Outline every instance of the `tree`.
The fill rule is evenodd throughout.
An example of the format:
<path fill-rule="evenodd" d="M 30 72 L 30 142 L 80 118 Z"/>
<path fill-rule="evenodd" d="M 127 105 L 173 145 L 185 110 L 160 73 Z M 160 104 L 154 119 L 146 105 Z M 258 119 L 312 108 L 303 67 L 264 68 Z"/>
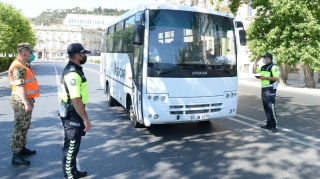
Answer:
<path fill-rule="evenodd" d="M 7 54 L 16 54 L 17 45 L 18 43 L 27 42 L 33 45 L 33 47 L 36 43 L 35 33 L 31 26 L 30 27 L 30 22 L 27 18 L 22 15 L 22 13 L 11 5 L 3 3 L 0 2 L 0 53 Z"/>
<path fill-rule="evenodd" d="M 320 0 L 310 0 L 306 1 L 296 0 L 252 0 L 252 8 L 257 10 L 256 18 L 249 26 L 247 30 L 247 40 L 248 46 L 252 53 L 250 56 L 252 62 L 268 51 L 273 53 L 276 57 L 277 64 L 294 64 L 299 63 L 302 65 L 304 73 L 306 87 L 315 88 L 316 85 L 313 79 L 313 71 L 320 72 L 320 26 L 319 22 L 320 18 L 319 6 Z M 232 13 L 235 15 L 240 5 L 250 2 L 247 0 L 230 0 L 231 3 L 229 7 Z"/>

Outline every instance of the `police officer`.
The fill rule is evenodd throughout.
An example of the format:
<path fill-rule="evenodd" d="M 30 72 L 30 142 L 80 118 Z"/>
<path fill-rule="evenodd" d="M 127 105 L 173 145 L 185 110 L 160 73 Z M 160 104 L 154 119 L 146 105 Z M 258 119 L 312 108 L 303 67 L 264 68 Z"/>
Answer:
<path fill-rule="evenodd" d="M 36 150 L 30 150 L 25 147 L 27 140 L 27 133 L 30 126 L 32 113 L 34 106 L 35 100 L 33 99 L 39 97 L 40 93 L 38 83 L 35 77 L 35 75 L 28 62 L 33 61 L 35 58 L 31 44 L 27 43 L 21 43 L 17 45 L 17 58 L 13 62 L 10 67 L 8 73 L 10 81 L 10 85 L 12 89 L 12 93 L 10 98 L 10 102 L 14 111 L 14 128 L 12 134 L 10 146 L 13 153 L 12 164 L 23 165 L 29 165 L 31 162 L 24 158 L 23 155 L 31 155 L 36 154 Z"/>
<path fill-rule="evenodd" d="M 74 179 L 83 177 L 87 175 L 87 171 L 78 171 L 76 167 L 76 159 L 79 149 L 81 141 L 81 137 L 85 135 L 85 132 L 91 128 L 91 123 L 88 117 L 85 109 L 85 105 L 88 101 L 88 97 L 87 80 L 83 72 L 81 65 L 86 63 L 87 58 L 86 54 L 90 54 L 91 52 L 84 49 L 84 47 L 79 43 L 73 43 L 68 46 L 67 50 L 69 57 L 69 61 L 64 69 L 61 80 L 62 92 L 62 102 L 68 105 L 68 112 L 66 116 L 61 118 L 65 136 L 64 141 L 64 145 L 62 151 L 62 165 L 64 176 L 65 178 Z"/>
<path fill-rule="evenodd" d="M 279 78 L 279 72 L 278 68 L 273 62 L 273 55 L 270 53 L 266 53 L 266 54 L 262 56 L 264 65 L 262 67 L 258 67 L 256 71 L 256 72 L 262 74 L 260 75 L 262 76 L 258 77 L 261 81 L 262 89 L 262 94 L 261 94 L 264 110 L 267 117 L 267 124 L 260 127 L 262 128 L 271 130 L 271 132 L 276 133 L 279 131 L 277 130 L 278 124 L 277 117 L 275 109 L 275 105 L 276 89 L 278 84 Z"/>

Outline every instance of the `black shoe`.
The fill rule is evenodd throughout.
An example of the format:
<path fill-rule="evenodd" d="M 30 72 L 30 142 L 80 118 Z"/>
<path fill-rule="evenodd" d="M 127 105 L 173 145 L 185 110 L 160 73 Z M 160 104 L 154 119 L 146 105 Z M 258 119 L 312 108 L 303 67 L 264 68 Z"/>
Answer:
<path fill-rule="evenodd" d="M 21 165 L 30 165 L 30 161 L 29 161 L 22 156 L 21 153 L 13 153 L 12 160 L 12 164 Z"/>
<path fill-rule="evenodd" d="M 78 171 L 76 172 L 78 177 L 81 178 L 87 176 L 87 171 Z"/>
<path fill-rule="evenodd" d="M 20 150 L 21 155 L 32 155 L 36 154 L 36 150 L 32 150 L 28 149 L 24 146 L 21 150 L 21 152 Z"/>
<path fill-rule="evenodd" d="M 269 125 L 265 125 L 261 126 L 261 128 L 271 130 L 273 128 Z"/>
<path fill-rule="evenodd" d="M 278 132 L 277 128 L 273 127 L 271 130 L 272 133 L 277 133 Z"/>

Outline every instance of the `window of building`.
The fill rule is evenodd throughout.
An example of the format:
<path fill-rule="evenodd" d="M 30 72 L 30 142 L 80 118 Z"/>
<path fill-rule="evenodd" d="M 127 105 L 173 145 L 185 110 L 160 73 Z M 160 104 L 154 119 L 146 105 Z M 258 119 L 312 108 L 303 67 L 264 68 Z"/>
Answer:
<path fill-rule="evenodd" d="M 55 49 L 57 46 L 57 42 L 55 41 L 52 42 L 52 47 Z"/>
<path fill-rule="evenodd" d="M 49 48 L 50 46 L 50 41 L 46 41 L 46 48 Z"/>
<path fill-rule="evenodd" d="M 248 17 L 254 16 L 254 14 L 253 10 L 251 6 L 248 6 L 248 14 L 247 12 Z"/>
<path fill-rule="evenodd" d="M 297 63 L 293 65 L 291 65 L 290 72 L 290 73 L 294 73 L 299 74 L 300 72 L 300 65 L 301 64 Z"/>

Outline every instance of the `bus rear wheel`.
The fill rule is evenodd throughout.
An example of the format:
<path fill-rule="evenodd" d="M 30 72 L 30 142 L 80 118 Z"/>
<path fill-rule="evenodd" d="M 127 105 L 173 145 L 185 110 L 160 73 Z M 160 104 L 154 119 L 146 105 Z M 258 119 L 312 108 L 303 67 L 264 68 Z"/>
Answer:
<path fill-rule="evenodd" d="M 107 97 L 107 101 L 110 107 L 111 106 L 115 106 L 116 104 L 116 100 L 111 96 L 110 91 L 109 85 L 107 85 L 106 89 Z"/>

